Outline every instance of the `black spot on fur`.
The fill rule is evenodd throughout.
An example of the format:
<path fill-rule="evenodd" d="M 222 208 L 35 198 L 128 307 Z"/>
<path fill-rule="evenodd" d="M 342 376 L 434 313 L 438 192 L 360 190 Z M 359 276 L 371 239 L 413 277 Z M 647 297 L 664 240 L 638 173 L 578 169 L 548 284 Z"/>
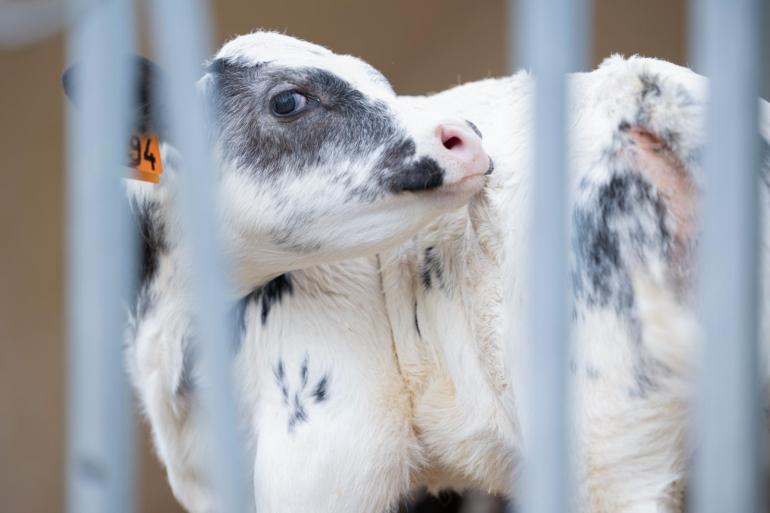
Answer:
<path fill-rule="evenodd" d="M 236 353 L 240 350 L 247 332 L 247 319 L 248 305 L 252 299 L 251 295 L 248 295 L 237 302 L 233 310 L 232 316 L 234 321 L 233 332 L 233 348 Z"/>
<path fill-rule="evenodd" d="M 307 385 L 308 379 L 308 357 L 306 356 L 303 361 L 301 365 L 300 373 L 301 381 L 301 386 L 303 390 Z"/>
<path fill-rule="evenodd" d="M 415 301 L 414 308 L 414 318 L 415 328 L 417 333 L 420 338 L 421 336 L 421 332 L 418 319 L 417 310 L 417 304 Z"/>
<path fill-rule="evenodd" d="M 433 246 L 425 248 L 424 255 L 421 267 L 421 275 L 423 286 L 428 290 L 432 288 L 434 276 L 440 286 L 443 286 L 443 269 L 440 259 Z"/>
<path fill-rule="evenodd" d="M 639 78 L 642 84 L 642 90 L 641 95 L 642 99 L 646 99 L 650 95 L 657 96 L 661 96 L 661 91 L 660 86 L 658 82 L 658 77 L 648 74 L 640 74 Z"/>
<path fill-rule="evenodd" d="M 652 250 L 666 256 L 670 248 L 671 237 L 666 226 L 666 212 L 664 204 L 646 180 L 632 170 L 625 170 L 612 174 L 609 181 L 598 186 L 590 201 L 575 206 L 573 213 L 573 247 L 576 257 L 576 264 L 571 276 L 576 299 L 585 301 L 588 306 L 612 307 L 619 313 L 630 310 L 634 301 L 628 266 L 630 259 L 643 259 L 644 252 Z"/>
<path fill-rule="evenodd" d="M 314 389 L 312 394 L 315 399 L 317 403 L 325 401 L 327 398 L 328 376 L 324 375 L 320 381 L 319 381 Z"/>
<path fill-rule="evenodd" d="M 411 164 L 403 165 L 398 173 L 391 176 L 389 180 L 389 191 L 396 193 L 406 191 L 424 191 L 436 188 L 443 184 L 443 170 L 435 160 L 429 157 L 423 157 L 416 162 Z"/>
<path fill-rule="evenodd" d="M 280 303 L 285 295 L 290 295 L 294 292 L 290 274 L 286 273 L 275 278 L 261 287 L 254 290 L 248 298 L 261 306 L 261 322 L 263 326 L 266 324 L 271 308 Z"/>
<path fill-rule="evenodd" d="M 648 126 L 650 122 L 651 118 L 652 107 L 649 101 L 650 97 L 658 98 L 661 94 L 661 90 L 658 81 L 658 77 L 648 74 L 642 74 L 638 77 L 642 85 L 642 89 L 637 101 L 638 105 L 638 109 L 634 123 L 639 126 Z"/>
<path fill-rule="evenodd" d="M 324 374 L 320 380 L 312 387 L 308 387 L 309 381 L 309 358 L 306 354 L 299 367 L 299 377 L 296 389 L 292 389 L 291 384 L 286 372 L 283 360 L 279 359 L 273 370 L 274 380 L 280 391 L 283 404 L 288 408 L 288 432 L 293 432 L 297 425 L 309 421 L 308 405 L 322 403 L 328 399 L 329 378 L 328 374 Z"/>
<path fill-rule="evenodd" d="M 294 400 L 293 404 L 294 410 L 289 419 L 288 423 L 288 427 L 289 433 L 293 431 L 296 425 L 302 422 L 307 422 L 308 418 L 303 405 L 300 399 L 299 393 L 295 393 Z"/>
<path fill-rule="evenodd" d="M 627 384 L 630 398 L 646 397 L 655 386 L 654 377 L 659 370 L 642 345 L 643 329 L 638 319 L 631 275 L 632 270 L 644 272 L 653 261 L 671 262 L 674 240 L 666 224 L 667 212 L 663 200 L 644 176 L 620 163 L 611 173 L 606 181 L 595 183 L 586 182 L 576 202 L 573 213 L 572 245 L 575 257 L 572 272 L 572 281 L 578 318 L 585 308 L 605 308 L 613 310 L 624 325 L 629 339 L 634 346 L 633 357 L 633 381 Z M 588 379 L 599 378 L 587 367 L 586 372 Z M 617 164 L 611 160 L 607 163 L 611 169 Z"/>
<path fill-rule="evenodd" d="M 165 225 L 159 203 L 152 201 L 144 201 L 140 203 L 134 202 L 132 205 L 139 233 L 140 251 L 140 289 L 154 278 L 157 271 L 159 255 L 168 251 L 168 247 L 165 235 Z"/>
<path fill-rule="evenodd" d="M 288 385 L 285 378 L 285 371 L 283 362 L 280 358 L 273 370 L 273 373 L 275 381 L 279 388 L 281 392 L 284 404 L 288 406 Z"/>
<path fill-rule="evenodd" d="M 157 302 L 159 292 L 152 287 L 152 283 L 157 273 L 160 256 L 168 251 L 168 247 L 165 236 L 165 229 L 160 207 L 157 202 L 149 201 L 138 203 L 131 200 L 131 205 L 138 234 L 137 240 L 139 244 L 139 272 L 134 312 L 134 328 L 143 320 L 154 307 Z"/>

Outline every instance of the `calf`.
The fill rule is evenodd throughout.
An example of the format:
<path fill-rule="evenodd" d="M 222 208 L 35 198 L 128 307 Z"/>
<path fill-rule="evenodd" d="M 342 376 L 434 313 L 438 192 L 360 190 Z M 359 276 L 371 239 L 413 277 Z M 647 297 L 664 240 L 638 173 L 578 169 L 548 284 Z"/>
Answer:
<path fill-rule="evenodd" d="M 419 465 L 406 448 L 416 444 L 408 418 L 408 398 L 394 357 L 374 253 L 401 243 L 438 215 L 461 206 L 480 190 L 492 165 L 472 124 L 465 120 L 400 104 L 387 80 L 371 66 L 351 56 L 336 55 L 323 48 L 274 33 L 258 33 L 229 42 L 207 66 L 197 88 L 213 107 L 212 143 L 217 162 L 219 217 L 224 245 L 232 264 L 243 334 L 237 344 L 236 366 L 242 371 L 244 419 L 254 451 L 256 493 L 259 511 L 363 511 L 388 510 L 409 487 L 411 470 Z M 142 228 L 144 247 L 142 281 L 128 342 L 128 365 L 176 497 L 191 512 L 215 510 L 205 481 L 202 442 L 192 407 L 197 379 L 191 342 L 195 333 L 187 302 L 188 270 L 179 241 L 180 226 L 174 208 L 177 174 L 184 172 L 184 158 L 169 143 L 160 118 L 164 105 L 155 92 L 163 74 L 148 61 L 140 61 L 137 130 L 159 132 L 164 173 L 159 184 L 128 181 L 127 190 Z M 285 272 L 369 254 L 342 267 L 317 267 L 304 273 Z M 68 71 L 64 87 L 73 82 Z"/>
<path fill-rule="evenodd" d="M 272 512 L 391 511 L 411 489 L 477 488 L 510 497 L 527 438 L 522 429 L 526 388 L 527 251 L 529 246 L 533 83 L 527 73 L 464 85 L 431 97 L 397 97 L 381 74 L 361 61 L 279 34 L 257 32 L 228 42 L 208 67 L 198 87 L 214 104 L 220 225 L 239 294 L 234 363 L 253 474 L 255 510 Z M 684 441 L 689 393 L 689 364 L 697 328 L 692 315 L 692 254 L 697 232 L 698 158 L 705 83 L 690 71 L 657 60 L 612 58 L 596 71 L 571 78 L 573 327 L 572 384 L 577 405 L 574 423 L 579 509 L 585 512 L 679 512 L 688 453 Z M 176 497 L 191 512 L 216 511 L 204 472 L 203 447 L 193 406 L 198 379 L 190 342 L 195 330 L 186 301 L 187 273 L 173 208 L 176 173 L 184 171 L 184 158 L 165 142 L 161 148 L 167 171 L 160 184 L 127 184 L 145 235 L 145 270 L 128 345 L 128 364 Z M 153 67 L 144 65 L 144 83 L 152 83 Z M 510 344 L 503 344 L 506 326 L 514 326 Z"/>
<path fill-rule="evenodd" d="M 593 72 L 570 77 L 569 163 L 571 173 L 570 234 L 572 289 L 570 388 L 576 406 L 570 428 L 575 444 L 578 512 L 681 512 L 690 451 L 686 443 L 692 396 L 692 365 L 698 332 L 693 303 L 694 258 L 698 229 L 696 221 L 706 80 L 686 69 L 654 59 L 611 57 Z M 528 349 L 536 342 L 527 334 L 532 177 L 531 172 L 533 81 L 523 71 L 511 77 L 478 81 L 429 97 L 403 99 L 409 103 L 471 119 L 484 135 L 484 143 L 496 166 L 485 187 L 466 207 L 439 217 L 400 248 L 382 253 L 381 270 L 396 350 L 414 407 L 413 423 L 428 463 L 419 477 L 429 488 L 476 487 L 515 497 L 519 464 L 527 450 L 526 415 Z M 770 134 L 768 104 L 762 101 L 761 131 L 766 140 Z M 767 184 L 756 178 L 764 210 L 770 203 Z M 768 228 L 765 222 L 764 269 L 768 269 Z M 765 142 L 763 177 L 767 176 L 770 154 Z"/>

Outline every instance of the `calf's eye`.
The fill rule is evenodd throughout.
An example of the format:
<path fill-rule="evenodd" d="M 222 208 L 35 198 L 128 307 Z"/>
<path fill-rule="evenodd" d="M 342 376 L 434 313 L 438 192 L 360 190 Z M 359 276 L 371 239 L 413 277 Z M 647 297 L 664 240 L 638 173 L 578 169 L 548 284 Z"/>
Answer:
<path fill-rule="evenodd" d="M 270 108 L 273 115 L 279 117 L 289 117 L 301 113 L 318 101 L 299 92 L 295 91 L 284 91 L 274 96 L 270 101 Z"/>

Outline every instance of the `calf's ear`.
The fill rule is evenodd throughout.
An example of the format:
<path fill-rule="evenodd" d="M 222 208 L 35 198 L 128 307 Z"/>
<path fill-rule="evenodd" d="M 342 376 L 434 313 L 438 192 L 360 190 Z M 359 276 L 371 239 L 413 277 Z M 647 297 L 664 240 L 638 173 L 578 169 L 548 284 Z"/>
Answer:
<path fill-rule="evenodd" d="M 161 100 L 163 83 L 165 80 L 164 73 L 158 65 L 141 56 L 129 56 L 128 65 L 132 67 L 134 84 L 132 88 L 131 105 L 129 111 L 132 130 L 139 133 L 149 133 L 158 134 L 162 140 L 166 132 L 164 124 L 164 109 Z M 77 106 L 81 99 L 77 90 L 82 66 L 76 63 L 67 68 L 62 76 L 62 85 L 65 93 L 72 102 Z M 118 97 L 114 101 L 121 101 Z"/>

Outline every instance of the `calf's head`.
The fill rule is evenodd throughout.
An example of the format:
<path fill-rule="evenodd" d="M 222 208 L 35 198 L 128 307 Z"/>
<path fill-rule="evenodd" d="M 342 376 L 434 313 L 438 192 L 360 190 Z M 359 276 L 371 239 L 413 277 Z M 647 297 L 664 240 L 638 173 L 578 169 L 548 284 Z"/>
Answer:
<path fill-rule="evenodd" d="M 375 252 L 400 242 L 441 213 L 461 206 L 482 188 L 492 163 L 482 148 L 480 134 L 470 122 L 402 105 L 384 76 L 361 59 L 337 54 L 319 46 L 275 33 L 259 32 L 237 38 L 227 43 L 207 65 L 197 87 L 213 107 L 212 143 L 218 166 L 218 204 L 225 243 L 240 276 L 264 276 L 307 265 Z M 169 182 L 156 185 L 144 184 L 135 187 L 143 198 L 159 197 Z M 151 75 L 154 67 L 144 64 L 143 74 Z M 172 173 L 184 173 L 184 154 L 179 168 Z M 151 87 L 143 86 L 145 93 L 152 97 Z M 153 117 L 155 109 L 145 109 L 145 114 Z M 149 75 L 143 82 L 157 82 Z"/>

